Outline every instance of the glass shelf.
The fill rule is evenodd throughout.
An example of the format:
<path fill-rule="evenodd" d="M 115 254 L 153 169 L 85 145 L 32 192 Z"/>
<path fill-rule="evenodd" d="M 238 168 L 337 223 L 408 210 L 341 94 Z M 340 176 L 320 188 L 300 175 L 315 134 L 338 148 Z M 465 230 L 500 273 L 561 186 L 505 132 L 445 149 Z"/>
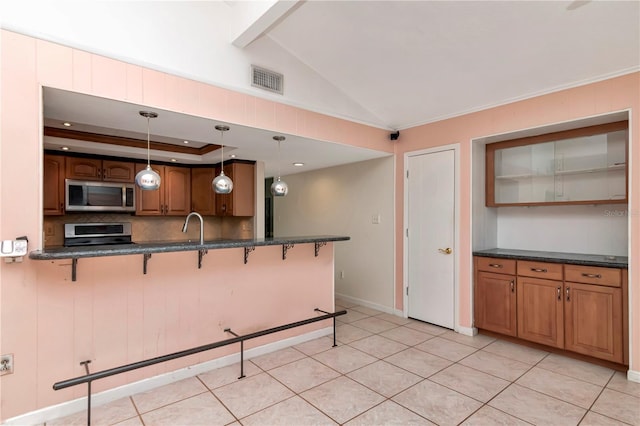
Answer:
<path fill-rule="evenodd" d="M 516 140 L 501 142 L 487 145 L 487 206 L 513 205 L 618 203 L 627 201 L 627 153 L 628 125 L 625 121 Z"/>

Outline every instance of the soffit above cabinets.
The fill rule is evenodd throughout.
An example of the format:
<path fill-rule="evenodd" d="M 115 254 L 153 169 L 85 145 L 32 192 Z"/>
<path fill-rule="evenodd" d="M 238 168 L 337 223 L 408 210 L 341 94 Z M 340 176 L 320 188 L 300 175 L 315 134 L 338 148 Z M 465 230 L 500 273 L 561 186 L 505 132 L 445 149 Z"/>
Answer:
<path fill-rule="evenodd" d="M 225 162 L 232 158 L 265 162 L 265 177 L 276 176 L 279 164 L 282 176 L 286 175 L 384 157 L 392 154 L 379 151 L 285 134 L 286 140 L 282 145 L 280 161 L 273 136 L 281 133 L 223 122 L 161 109 L 151 109 L 160 115 L 150 121 L 150 141 L 173 147 L 170 151 L 158 149 L 151 144 L 151 161 L 168 161 L 174 159 L 183 164 L 208 164 L 219 163 L 221 157 L 220 143 L 224 143 Z M 147 121 L 138 112 L 149 107 L 45 87 L 43 91 L 44 119 L 45 130 L 44 149 L 59 150 L 66 145 L 73 152 L 146 159 Z M 115 144 L 107 138 L 86 141 L 82 137 L 70 139 L 62 133 L 66 130 L 137 140 L 138 144 Z M 231 129 L 222 136 L 214 127 L 218 124 L 228 124 Z M 295 162 L 304 163 L 304 167 L 293 166 Z M 64 122 L 72 123 L 71 127 L 64 126 Z"/>

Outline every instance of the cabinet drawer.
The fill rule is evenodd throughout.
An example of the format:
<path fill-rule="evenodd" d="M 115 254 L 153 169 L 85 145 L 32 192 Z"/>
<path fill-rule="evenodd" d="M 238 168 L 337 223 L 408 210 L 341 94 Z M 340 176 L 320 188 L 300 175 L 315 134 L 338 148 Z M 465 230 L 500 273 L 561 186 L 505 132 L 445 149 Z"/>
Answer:
<path fill-rule="evenodd" d="M 621 270 L 615 268 L 597 267 L 577 265 L 565 265 L 565 281 L 600 285 L 614 287 L 621 287 Z"/>
<path fill-rule="evenodd" d="M 555 280 L 563 280 L 563 265 L 561 264 L 541 262 L 527 261 L 517 261 L 517 275 L 522 276 L 534 277 Z"/>
<path fill-rule="evenodd" d="M 515 275 L 516 269 L 516 261 L 511 259 L 492 258 L 486 257 L 476 257 L 476 261 L 477 269 L 481 271 L 493 272 L 498 273 Z"/>

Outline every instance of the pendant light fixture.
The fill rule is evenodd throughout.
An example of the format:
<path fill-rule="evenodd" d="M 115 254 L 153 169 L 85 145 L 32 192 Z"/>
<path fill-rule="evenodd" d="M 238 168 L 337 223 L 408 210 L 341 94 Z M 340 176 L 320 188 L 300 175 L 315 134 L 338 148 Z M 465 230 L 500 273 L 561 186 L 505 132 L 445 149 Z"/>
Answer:
<path fill-rule="evenodd" d="M 212 184 L 213 190 L 218 194 L 228 194 L 232 192 L 233 186 L 233 182 L 229 177 L 225 175 L 224 170 L 224 149 L 223 138 L 224 132 L 228 131 L 229 127 L 225 125 L 216 125 L 215 129 L 221 131 L 221 140 L 220 144 L 222 149 L 221 152 L 221 170 L 219 176 L 213 179 Z"/>
<path fill-rule="evenodd" d="M 272 138 L 278 142 L 278 175 L 276 180 L 272 184 L 270 189 L 272 196 L 286 196 L 288 192 L 288 186 L 285 182 L 281 180 L 280 173 L 280 146 L 281 142 L 285 140 L 285 136 L 275 136 Z"/>
<path fill-rule="evenodd" d="M 139 111 L 140 115 L 147 118 L 147 164 L 146 168 L 138 173 L 135 178 L 135 181 L 138 187 L 143 190 L 156 190 L 160 187 L 161 179 L 158 173 L 151 168 L 150 163 L 150 119 L 158 117 L 157 113 L 149 111 Z"/>

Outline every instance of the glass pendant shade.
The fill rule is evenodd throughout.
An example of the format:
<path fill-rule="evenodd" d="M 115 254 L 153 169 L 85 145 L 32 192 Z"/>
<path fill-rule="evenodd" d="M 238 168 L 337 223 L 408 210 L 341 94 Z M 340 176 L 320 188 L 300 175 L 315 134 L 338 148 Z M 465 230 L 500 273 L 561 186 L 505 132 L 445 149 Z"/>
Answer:
<path fill-rule="evenodd" d="M 138 187 L 143 190 L 155 190 L 159 189 L 161 183 L 161 179 L 158 173 L 151 168 L 148 164 L 146 168 L 136 174 L 135 182 Z"/>
<path fill-rule="evenodd" d="M 223 173 L 225 172 L 221 170 L 220 175 L 214 178 L 212 182 L 212 186 L 216 194 L 228 194 L 232 192 L 233 188 L 233 181 Z"/>
<path fill-rule="evenodd" d="M 146 168 L 136 174 L 135 182 L 138 187 L 143 190 L 155 190 L 159 189 L 161 183 L 161 179 L 158 173 L 151 168 L 150 163 L 150 119 L 158 117 L 157 113 L 149 111 L 139 111 L 140 115 L 147 118 L 147 164 Z"/>
<path fill-rule="evenodd" d="M 286 196 L 288 192 L 288 185 L 278 177 L 276 181 L 273 182 L 270 188 L 271 194 L 274 196 Z"/>
<path fill-rule="evenodd" d="M 233 188 L 233 184 L 232 179 L 225 175 L 224 170 L 224 144 L 222 143 L 224 132 L 228 131 L 229 127 L 225 125 L 216 125 L 215 129 L 221 131 L 221 170 L 219 175 L 213 179 L 212 184 L 213 191 L 217 194 L 228 194 L 232 192 Z"/>
<path fill-rule="evenodd" d="M 286 196 L 288 192 L 288 186 L 285 182 L 281 180 L 280 173 L 280 143 L 286 138 L 283 136 L 275 136 L 272 138 L 278 142 L 278 176 L 276 180 L 271 184 L 270 191 L 272 195 L 277 197 L 282 196 Z"/>

